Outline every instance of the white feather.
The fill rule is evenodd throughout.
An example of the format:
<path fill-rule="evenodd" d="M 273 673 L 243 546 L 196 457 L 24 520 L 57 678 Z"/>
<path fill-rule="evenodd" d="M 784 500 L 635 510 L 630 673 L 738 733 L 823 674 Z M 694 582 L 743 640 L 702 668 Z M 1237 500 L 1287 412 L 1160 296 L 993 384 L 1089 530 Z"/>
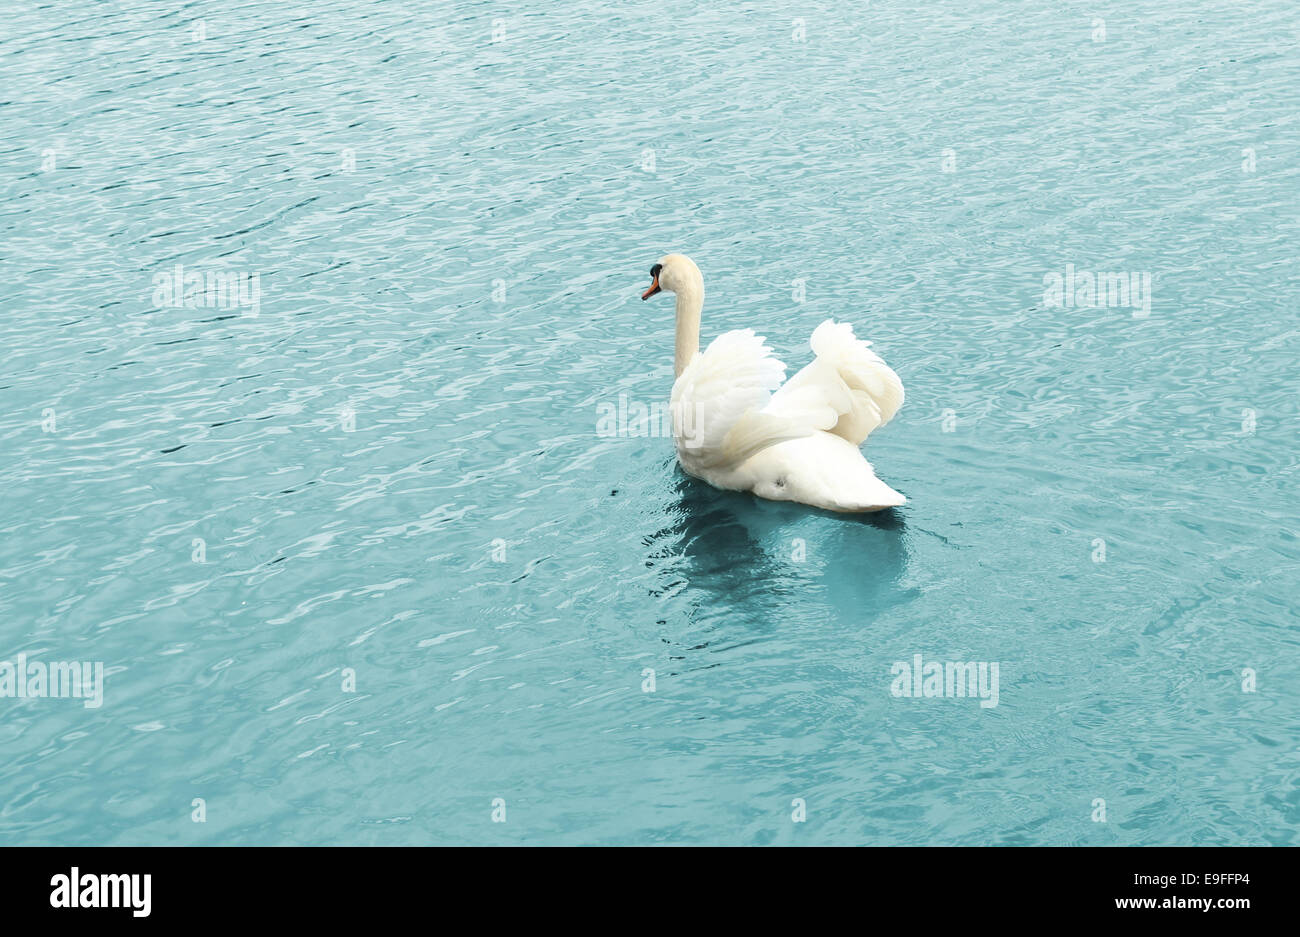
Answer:
<path fill-rule="evenodd" d="M 760 449 L 783 440 L 807 434 L 810 429 L 796 421 L 765 413 L 772 391 L 779 387 L 785 375 L 785 366 L 772 355 L 764 340 L 750 329 L 730 331 L 715 338 L 704 352 L 695 356 L 674 384 L 671 405 L 679 457 L 687 470 L 696 472 L 738 464 Z"/>
<path fill-rule="evenodd" d="M 870 343 L 856 339 L 851 325 L 827 319 L 814 330 L 810 344 L 816 356 L 814 361 L 796 374 L 776 392 L 767 408 L 770 413 L 789 415 L 803 414 L 819 428 L 831 432 L 856 445 L 861 445 L 870 433 L 891 420 L 904 401 L 903 385 L 897 375 L 870 347 Z"/>
<path fill-rule="evenodd" d="M 903 385 L 895 372 L 846 324 L 827 320 L 815 329 L 810 342 L 816 358 L 782 386 L 786 368 L 751 328 L 720 334 L 703 353 L 696 353 L 703 283 L 697 267 L 684 255 L 667 255 L 659 264 L 656 285 L 677 294 L 677 378 L 671 396 L 678 459 L 684 470 L 719 488 L 748 491 L 771 500 L 788 500 L 837 511 L 864 512 L 904 504 L 905 498 L 878 478 L 858 447 L 870 433 L 892 419 L 904 401 Z"/>

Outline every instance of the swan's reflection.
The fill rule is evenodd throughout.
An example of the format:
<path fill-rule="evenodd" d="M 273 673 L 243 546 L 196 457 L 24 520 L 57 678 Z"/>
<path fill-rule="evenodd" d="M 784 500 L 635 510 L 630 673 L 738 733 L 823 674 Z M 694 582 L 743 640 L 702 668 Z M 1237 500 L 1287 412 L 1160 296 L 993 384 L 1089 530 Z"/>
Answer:
<path fill-rule="evenodd" d="M 814 615 L 867 625 L 879 611 L 907 600 L 914 593 L 901 584 L 907 565 L 906 520 L 898 508 L 872 514 L 834 514 L 791 503 L 766 501 L 745 493 L 721 491 L 682 473 L 675 465 L 664 467 L 674 474 L 664 512 L 668 523 L 647 538 L 647 565 L 659 569 L 659 584 L 651 594 L 686 605 L 686 621 L 663 621 L 669 643 L 680 644 L 683 650 L 700 650 L 720 642 L 732 647 Z"/>

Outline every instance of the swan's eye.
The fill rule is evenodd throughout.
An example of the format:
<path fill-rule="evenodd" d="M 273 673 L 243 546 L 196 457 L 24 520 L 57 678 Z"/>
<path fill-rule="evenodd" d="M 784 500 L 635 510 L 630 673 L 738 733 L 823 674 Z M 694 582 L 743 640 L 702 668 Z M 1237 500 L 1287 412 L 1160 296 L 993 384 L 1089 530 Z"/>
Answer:
<path fill-rule="evenodd" d="M 662 264 L 655 264 L 650 271 L 652 278 L 657 278 L 662 270 Z"/>

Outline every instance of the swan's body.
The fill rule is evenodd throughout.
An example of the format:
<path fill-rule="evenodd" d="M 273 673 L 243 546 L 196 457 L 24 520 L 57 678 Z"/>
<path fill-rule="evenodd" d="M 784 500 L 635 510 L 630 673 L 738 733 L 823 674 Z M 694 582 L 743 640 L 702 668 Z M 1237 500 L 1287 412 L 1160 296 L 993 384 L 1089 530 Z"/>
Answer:
<path fill-rule="evenodd" d="M 651 270 L 655 280 L 643 299 L 662 289 L 676 293 L 675 381 L 672 392 L 673 425 L 679 463 L 687 473 L 722 489 L 748 491 L 769 500 L 788 500 L 839 512 L 868 512 L 901 505 L 906 499 L 878 478 L 859 448 L 870 432 L 890 421 L 904 401 L 903 385 L 897 376 L 864 341 L 857 340 L 850 325 L 827 320 L 816 328 L 811 339 L 815 360 L 783 384 L 785 366 L 773 357 L 764 340 L 748 328 L 718 335 L 702 354 L 698 349 L 704 282 L 696 265 L 684 255 L 670 254 Z"/>

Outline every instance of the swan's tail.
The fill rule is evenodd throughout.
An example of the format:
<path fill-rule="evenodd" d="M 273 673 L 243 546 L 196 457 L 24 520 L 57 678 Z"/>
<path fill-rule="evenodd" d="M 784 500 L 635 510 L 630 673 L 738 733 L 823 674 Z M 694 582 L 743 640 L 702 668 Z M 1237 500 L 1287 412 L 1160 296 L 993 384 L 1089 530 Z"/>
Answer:
<path fill-rule="evenodd" d="M 841 442 L 832 457 L 830 453 L 823 454 L 824 464 L 835 467 L 833 473 L 826 473 L 820 492 L 824 507 L 830 510 L 849 513 L 868 512 L 904 505 L 907 498 L 877 477 L 871 464 L 855 449 L 849 451 L 852 444 L 846 446 Z"/>
<path fill-rule="evenodd" d="M 807 437 L 778 444 L 758 454 L 749 467 L 756 479 L 753 491 L 761 497 L 776 500 L 789 500 L 833 511 L 850 513 L 876 511 L 905 504 L 906 498 L 876 476 L 872 467 L 856 446 L 841 437 L 823 432 L 817 432 Z"/>

